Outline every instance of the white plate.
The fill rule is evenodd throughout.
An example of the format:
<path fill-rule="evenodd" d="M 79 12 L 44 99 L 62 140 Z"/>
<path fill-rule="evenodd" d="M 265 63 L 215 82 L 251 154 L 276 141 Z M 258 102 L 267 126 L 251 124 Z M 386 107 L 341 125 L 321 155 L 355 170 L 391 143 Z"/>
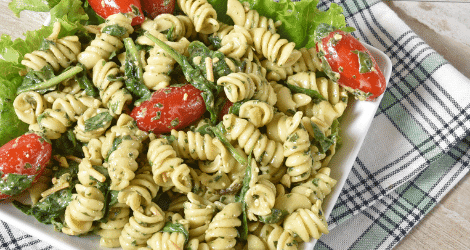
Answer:
<path fill-rule="evenodd" d="M 323 206 L 326 218 L 329 216 L 351 169 L 363 142 L 375 113 L 383 96 L 382 94 L 375 102 L 359 101 L 355 101 L 351 99 L 350 103 L 344 114 L 341 126 L 343 145 L 337 152 L 330 162 L 331 176 L 338 181 L 331 194 L 325 200 Z M 99 236 L 94 236 L 76 237 L 66 235 L 62 233 L 54 231 L 52 225 L 45 225 L 40 223 L 32 216 L 28 216 L 24 214 L 9 203 L 0 203 L 0 219 L 42 240 L 47 242 L 60 249 L 80 250 L 87 249 L 109 249 L 99 247 Z M 364 44 L 372 53 L 383 72 L 388 84 L 389 79 L 391 75 L 392 64 L 390 59 L 381 51 L 369 45 Z M 313 249 L 316 241 L 312 241 L 304 244 L 304 249 Z"/>

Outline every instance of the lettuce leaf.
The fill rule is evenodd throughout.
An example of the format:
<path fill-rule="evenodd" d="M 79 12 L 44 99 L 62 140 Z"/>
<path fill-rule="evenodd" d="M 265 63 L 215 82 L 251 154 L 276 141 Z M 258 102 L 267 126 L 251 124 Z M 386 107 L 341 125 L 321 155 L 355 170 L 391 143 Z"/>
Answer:
<path fill-rule="evenodd" d="M 0 37 L 0 77 L 0 146 L 14 138 L 24 134 L 28 129 L 28 125 L 19 120 L 13 108 L 13 102 L 16 96 L 17 88 L 21 85 L 23 78 L 19 73 L 26 70 L 25 66 L 20 63 L 24 55 L 38 49 L 46 37 L 52 33 L 52 26 L 43 26 L 39 29 L 34 31 L 27 31 L 24 35 L 24 39 L 18 38 L 13 41 L 11 36 L 4 34 Z M 32 4 L 31 11 L 35 5 L 37 10 L 51 11 L 51 24 L 57 21 L 61 23 L 62 28 L 59 37 L 73 35 L 84 28 L 81 23 L 87 22 L 88 17 L 81 6 L 82 2 L 79 0 L 47 1 L 19 0 L 11 2 L 10 7 L 13 11 L 22 9 L 21 4 Z M 47 5 L 49 9 L 45 10 L 43 5 Z"/>
<path fill-rule="evenodd" d="M 59 0 L 13 0 L 9 3 L 9 7 L 15 14 L 18 18 L 20 16 L 20 12 L 27 10 L 37 12 L 47 12 L 49 11 L 56 5 L 61 1 Z"/>
<path fill-rule="evenodd" d="M 346 27 L 346 23 L 342 7 L 332 2 L 328 10 L 322 11 L 317 8 L 319 0 L 303 0 L 296 2 L 289 0 L 279 0 L 279 3 L 272 0 L 239 0 L 250 4 L 251 9 L 257 10 L 259 14 L 273 19 L 282 21 L 282 25 L 278 29 L 278 33 L 284 38 L 296 43 L 296 48 L 300 48 L 305 47 L 309 48 L 315 45 L 313 34 L 319 23 L 326 23 L 332 25 L 338 28 L 342 28 Z M 233 24 L 233 20 L 229 22 L 226 20 L 231 18 L 226 15 L 227 5 L 227 0 L 207 0 L 213 5 L 216 10 L 218 19 L 229 24 Z"/>

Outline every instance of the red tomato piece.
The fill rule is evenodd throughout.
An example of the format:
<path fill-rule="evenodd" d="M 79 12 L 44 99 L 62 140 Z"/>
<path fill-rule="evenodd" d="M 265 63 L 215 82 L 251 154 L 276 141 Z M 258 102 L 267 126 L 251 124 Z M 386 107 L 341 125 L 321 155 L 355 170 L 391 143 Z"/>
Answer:
<path fill-rule="evenodd" d="M 201 95 L 202 91 L 189 84 L 187 84 L 180 87 L 167 87 L 154 92 L 149 100 L 143 102 L 132 110 L 130 116 L 134 118 L 137 124 L 138 128 L 144 131 L 151 131 L 157 134 L 170 132 L 173 129 L 183 129 L 197 120 L 203 115 L 206 110 L 204 101 Z"/>
<path fill-rule="evenodd" d="M 175 6 L 175 0 L 141 0 L 142 8 L 143 11 L 145 16 L 150 18 L 153 19 L 158 15 L 166 13 L 171 14 L 174 12 Z"/>
<path fill-rule="evenodd" d="M 144 20 L 144 17 L 140 0 L 88 0 L 88 2 L 94 11 L 100 16 L 106 19 L 108 16 L 119 13 L 123 13 L 124 14 L 128 13 L 132 13 L 136 16 L 132 20 L 132 24 L 133 26 L 141 24 Z"/>
<path fill-rule="evenodd" d="M 223 120 L 223 116 L 229 113 L 229 109 L 233 106 L 233 103 L 224 96 L 225 102 L 223 106 L 218 115 L 218 120 L 221 121 Z"/>
<path fill-rule="evenodd" d="M 384 92 L 386 87 L 386 81 L 384 76 L 377 64 L 374 58 L 369 51 L 363 44 L 350 34 L 327 25 L 321 25 L 317 31 L 322 28 L 321 35 L 317 38 L 316 49 L 323 63 L 323 69 L 328 76 L 342 86 L 361 100 L 374 100 Z"/>
<path fill-rule="evenodd" d="M 34 133 L 30 133 L 21 136 L 7 143 L 0 148 L 0 200 L 2 200 L 21 193 L 32 185 L 42 174 L 51 157 L 52 149 L 51 143 L 39 135 Z"/>

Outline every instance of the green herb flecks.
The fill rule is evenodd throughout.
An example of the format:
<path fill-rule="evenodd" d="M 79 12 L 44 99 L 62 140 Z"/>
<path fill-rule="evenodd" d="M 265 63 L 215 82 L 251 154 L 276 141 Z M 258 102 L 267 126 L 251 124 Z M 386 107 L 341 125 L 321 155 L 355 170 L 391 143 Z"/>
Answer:
<path fill-rule="evenodd" d="M 259 221 L 263 223 L 270 224 L 275 224 L 283 220 L 288 214 L 288 212 L 284 210 L 276 209 L 278 208 L 274 208 L 272 209 L 271 210 L 271 214 L 264 216 L 258 216 Z"/>
<path fill-rule="evenodd" d="M 174 232 L 183 234 L 185 237 L 185 245 L 189 239 L 189 232 L 183 227 L 185 226 L 179 223 L 175 223 L 167 222 L 161 231 L 163 232 L 174 233 Z"/>
<path fill-rule="evenodd" d="M 353 53 L 358 55 L 359 65 L 359 72 L 362 73 L 366 73 L 374 71 L 376 69 L 374 69 L 372 60 L 370 56 L 367 52 L 356 50 L 353 51 Z"/>
<path fill-rule="evenodd" d="M 121 37 L 127 34 L 127 29 L 124 27 L 120 26 L 117 24 L 111 24 L 113 25 L 108 25 L 102 28 L 101 32 L 112 36 L 118 37 Z"/>

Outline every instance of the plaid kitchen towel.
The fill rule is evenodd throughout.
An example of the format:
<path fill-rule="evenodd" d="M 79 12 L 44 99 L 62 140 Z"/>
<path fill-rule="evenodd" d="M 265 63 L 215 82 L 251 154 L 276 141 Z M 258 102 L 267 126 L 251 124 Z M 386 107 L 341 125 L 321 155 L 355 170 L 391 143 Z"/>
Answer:
<path fill-rule="evenodd" d="M 337 3 L 342 4 L 349 25 L 358 28 L 353 34 L 363 41 L 385 52 L 392 60 L 393 70 L 389 85 L 351 172 L 329 219 L 330 233 L 321 237 L 314 249 L 391 249 L 423 218 L 468 171 L 470 151 L 470 136 L 466 136 L 470 125 L 470 81 L 461 74 L 418 37 L 384 2 L 377 0 L 345 0 Z M 0 225 L 0 249 L 57 249 L 35 238 L 30 236 L 3 221 Z M 325 9 L 329 7 L 330 2 L 322 1 L 318 7 Z"/>

